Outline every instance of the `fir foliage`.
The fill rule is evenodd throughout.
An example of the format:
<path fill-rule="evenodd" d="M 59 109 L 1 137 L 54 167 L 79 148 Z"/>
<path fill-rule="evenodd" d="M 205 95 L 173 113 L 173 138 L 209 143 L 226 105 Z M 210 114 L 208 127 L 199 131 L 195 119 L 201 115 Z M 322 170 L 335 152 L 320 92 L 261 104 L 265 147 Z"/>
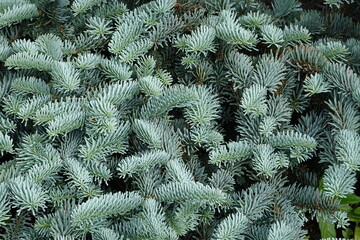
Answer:
<path fill-rule="evenodd" d="M 276 240 L 319 239 L 359 239 L 358 177 L 360 166 L 360 24 L 356 11 L 360 11 L 359 0 L 326 0 L 313 6 L 314 1 L 280 0 L 67 0 L 0 0 L 0 239 L 68 240 L 87 239 L 128 240 L 224 239 Z"/>

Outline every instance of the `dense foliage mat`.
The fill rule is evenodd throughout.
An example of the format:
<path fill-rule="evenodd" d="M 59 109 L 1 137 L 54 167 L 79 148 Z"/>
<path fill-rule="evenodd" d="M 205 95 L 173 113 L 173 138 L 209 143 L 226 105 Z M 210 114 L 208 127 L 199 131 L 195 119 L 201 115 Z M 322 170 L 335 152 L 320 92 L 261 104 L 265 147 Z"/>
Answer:
<path fill-rule="evenodd" d="M 304 6 L 297 0 L 158 0 L 154 1 L 128 0 L 0 0 L 0 234 L 3 239 L 30 240 L 54 239 L 58 240 L 87 239 L 109 240 L 126 239 L 220 239 L 278 240 L 354 238 L 360 240 L 360 211 L 356 185 L 360 166 L 360 26 L 356 13 L 360 5 L 356 0 L 307 1 Z"/>

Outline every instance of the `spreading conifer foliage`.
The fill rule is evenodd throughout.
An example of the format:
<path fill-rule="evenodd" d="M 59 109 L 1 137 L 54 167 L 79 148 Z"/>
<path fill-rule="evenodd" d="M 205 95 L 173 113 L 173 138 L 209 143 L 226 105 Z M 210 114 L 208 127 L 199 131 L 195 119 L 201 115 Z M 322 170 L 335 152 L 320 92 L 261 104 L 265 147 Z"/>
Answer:
<path fill-rule="evenodd" d="M 343 239 L 360 238 L 360 214 L 357 179 L 360 169 L 360 25 L 353 12 L 360 9 L 360 2 L 356 0 L 325 0 L 316 5 L 304 5 L 297 0 L 0 0 L 0 237 L 7 240 L 68 240 L 83 239 L 106 240 L 174 240 L 178 239 L 249 240 Z"/>

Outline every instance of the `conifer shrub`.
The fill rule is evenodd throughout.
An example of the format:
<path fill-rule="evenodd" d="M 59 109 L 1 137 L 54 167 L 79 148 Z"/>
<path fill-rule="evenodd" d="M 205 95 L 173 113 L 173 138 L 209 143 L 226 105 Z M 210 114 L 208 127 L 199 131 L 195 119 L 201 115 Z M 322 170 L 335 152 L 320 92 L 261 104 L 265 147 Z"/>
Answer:
<path fill-rule="evenodd" d="M 360 45 L 359 0 L 299 1 L 295 0 L 47 0 L 0 0 L 0 237 L 7 240 L 68 240 L 83 239 L 106 240 L 164 240 L 191 239 L 234 240 L 359 239 L 360 212 L 357 183 L 360 167 Z"/>

